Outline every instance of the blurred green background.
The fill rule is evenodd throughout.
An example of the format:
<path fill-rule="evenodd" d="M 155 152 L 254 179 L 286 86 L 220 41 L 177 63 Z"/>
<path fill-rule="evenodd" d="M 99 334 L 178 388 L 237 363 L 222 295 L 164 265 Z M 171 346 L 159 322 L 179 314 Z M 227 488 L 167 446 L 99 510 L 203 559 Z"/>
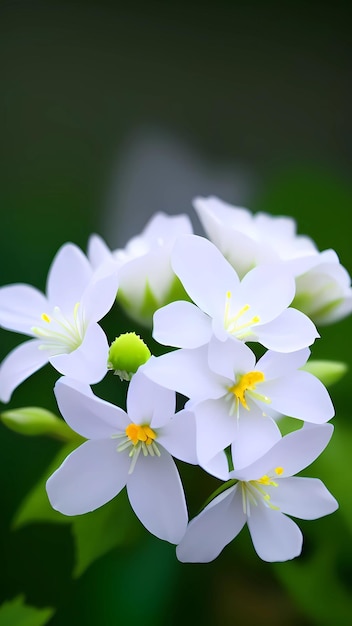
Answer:
<path fill-rule="evenodd" d="M 1 283 L 25 282 L 44 290 L 48 268 L 57 249 L 68 239 L 85 249 L 91 232 L 101 233 L 112 247 L 123 246 L 130 236 L 138 233 L 155 210 L 190 214 L 196 230 L 201 233 L 190 203 L 195 195 L 217 194 L 225 200 L 251 209 L 296 217 L 299 233 L 311 235 L 320 249 L 334 248 L 348 271 L 352 272 L 350 215 L 352 210 L 351 154 L 351 65 L 350 8 L 348 2 L 190 2 L 26 1 L 0 1 L 1 125 L 0 205 L 1 209 L 0 250 Z M 352 455 L 352 433 L 350 423 L 351 373 L 330 389 L 336 409 L 335 432 L 328 448 L 309 473 L 321 477 L 341 503 L 337 514 L 312 522 L 298 522 L 306 537 L 302 557 L 293 562 L 273 565 L 259 561 L 245 531 L 211 564 L 186 566 L 176 561 L 174 547 L 149 536 L 129 512 L 123 496 L 102 512 L 73 521 L 44 512 L 41 519 L 18 522 L 18 512 L 26 495 L 33 489 L 61 449 L 60 443 L 44 438 L 24 438 L 0 425 L 1 553 L 0 603 L 13 601 L 0 611 L 0 626 L 41 626 L 143 624 L 152 626 L 181 623 L 310 626 L 352 623 L 352 507 L 349 478 Z M 58 375 L 47 367 L 17 388 L 7 409 L 34 404 L 56 411 L 52 387 Z M 352 317 L 321 330 L 321 339 L 313 346 L 313 357 L 351 362 Z M 191 468 L 181 467 L 192 516 L 211 489 L 211 480 Z M 1 330 L 0 358 L 19 342 L 19 337 Z M 131 323 L 122 316 L 108 328 L 113 335 L 130 328 Z M 19 596 L 38 611 L 21 610 Z"/>

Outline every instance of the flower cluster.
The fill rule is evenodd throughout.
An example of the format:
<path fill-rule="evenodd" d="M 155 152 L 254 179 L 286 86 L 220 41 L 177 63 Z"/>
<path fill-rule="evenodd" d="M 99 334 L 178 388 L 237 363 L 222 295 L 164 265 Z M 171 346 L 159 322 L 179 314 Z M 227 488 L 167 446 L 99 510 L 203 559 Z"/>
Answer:
<path fill-rule="evenodd" d="M 213 560 L 247 523 L 256 553 L 265 561 L 283 561 L 300 555 L 303 534 L 290 516 L 312 520 L 336 511 L 337 502 L 318 478 L 295 477 L 321 454 L 332 436 L 334 408 L 324 383 L 309 371 L 311 347 L 319 336 L 317 326 L 338 321 L 352 312 L 352 292 L 349 276 L 333 250 L 319 251 L 311 239 L 296 234 L 294 219 L 249 213 L 212 197 L 195 199 L 194 208 L 207 236 L 195 235 L 187 215 L 169 216 L 158 212 L 150 221 L 141 235 L 132 239 L 123 250 L 111 251 L 99 235 L 91 235 L 86 255 L 72 243 L 65 244 L 56 255 L 48 275 L 46 295 L 26 284 L 11 285 L 0 288 L 0 326 L 33 338 L 13 350 L 2 362 L 0 372 L 0 400 L 7 403 L 16 387 L 48 362 L 61 374 L 53 389 L 62 418 L 83 439 L 47 481 L 47 495 L 53 508 L 68 516 L 87 513 L 107 503 L 125 487 L 132 508 L 146 529 L 159 538 L 177 545 L 177 558 L 184 562 L 205 562 Z M 219 487 L 200 512 L 190 521 L 178 460 L 198 467 L 219 481 Z M 153 356 L 141 337 L 133 331 L 108 340 L 100 321 L 120 308 L 139 326 L 138 333 L 151 330 L 160 356 Z M 127 387 L 126 406 L 121 408 L 95 395 L 91 385 L 116 372 L 115 384 Z M 292 429 L 285 435 L 282 425 L 288 418 Z"/>

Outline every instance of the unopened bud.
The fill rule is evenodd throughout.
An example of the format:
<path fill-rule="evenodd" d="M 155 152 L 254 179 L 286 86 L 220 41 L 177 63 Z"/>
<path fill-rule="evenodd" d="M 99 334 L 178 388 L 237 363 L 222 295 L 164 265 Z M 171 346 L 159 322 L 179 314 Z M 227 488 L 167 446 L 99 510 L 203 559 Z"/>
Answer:
<path fill-rule="evenodd" d="M 308 361 L 302 368 L 304 370 L 312 374 L 318 378 L 324 385 L 329 386 L 337 382 L 345 375 L 348 370 L 348 367 L 346 363 L 337 361 L 321 360 L 313 360 Z"/>
<path fill-rule="evenodd" d="M 24 407 L 22 408 L 6 411 L 1 414 L 1 421 L 11 430 L 20 434 L 28 436 L 37 436 L 44 435 L 65 441 L 76 440 L 77 434 L 67 425 L 65 421 L 49 411 L 38 407 Z"/>
<path fill-rule="evenodd" d="M 119 376 L 121 380 L 131 380 L 132 376 L 138 369 L 142 365 L 147 362 L 151 355 L 150 350 L 141 338 L 140 336 L 133 332 L 131 332 L 122 334 L 111 344 L 108 357 L 108 368 L 115 371 L 113 372 Z"/>

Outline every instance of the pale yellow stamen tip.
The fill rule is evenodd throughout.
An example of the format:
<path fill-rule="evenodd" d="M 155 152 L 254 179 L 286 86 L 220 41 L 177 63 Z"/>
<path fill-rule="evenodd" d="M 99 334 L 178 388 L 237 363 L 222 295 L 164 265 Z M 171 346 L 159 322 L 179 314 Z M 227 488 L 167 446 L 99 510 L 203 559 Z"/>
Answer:
<path fill-rule="evenodd" d="M 51 322 L 51 320 L 50 316 L 45 313 L 44 312 L 41 316 L 41 319 L 46 322 L 49 323 Z"/>
<path fill-rule="evenodd" d="M 281 476 L 282 475 L 284 471 L 283 467 L 279 466 L 275 468 L 275 473 L 279 476 Z"/>
<path fill-rule="evenodd" d="M 238 402 L 240 402 L 244 408 L 249 409 L 246 401 L 245 394 L 247 390 L 255 390 L 257 384 L 264 381 L 265 378 L 263 373 L 258 371 L 253 371 L 243 375 L 239 378 L 238 382 L 229 388 L 229 392 L 234 394 Z"/>
<path fill-rule="evenodd" d="M 257 480 L 258 483 L 269 486 L 273 486 L 277 487 L 279 485 L 274 481 L 267 475 L 263 475 L 260 479 Z M 270 496 L 267 496 L 268 499 L 270 499 Z"/>
<path fill-rule="evenodd" d="M 156 433 L 147 425 L 140 425 L 132 423 L 126 427 L 125 431 L 127 436 L 132 442 L 134 446 L 140 441 L 147 445 L 151 445 L 156 438 Z"/>

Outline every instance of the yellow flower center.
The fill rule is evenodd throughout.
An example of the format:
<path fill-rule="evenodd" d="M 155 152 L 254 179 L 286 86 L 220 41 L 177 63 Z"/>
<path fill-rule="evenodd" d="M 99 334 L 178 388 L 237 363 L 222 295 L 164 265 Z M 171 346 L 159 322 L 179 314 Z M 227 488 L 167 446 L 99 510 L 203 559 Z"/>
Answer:
<path fill-rule="evenodd" d="M 155 440 L 157 436 L 155 432 L 147 425 L 140 425 L 132 423 L 126 427 L 125 431 L 127 436 L 132 442 L 135 447 L 139 442 L 143 442 L 147 445 L 151 445 L 154 440 Z"/>
<path fill-rule="evenodd" d="M 228 391 L 234 395 L 236 402 L 236 407 L 237 409 L 240 402 L 244 408 L 249 409 L 246 399 L 246 392 L 248 391 L 253 392 L 256 388 L 257 384 L 264 381 L 265 379 L 263 372 L 255 371 L 251 371 L 239 377 L 238 381 L 235 384 L 228 388 Z M 266 402 L 270 402 L 270 399 L 265 396 L 258 394 L 251 394 L 261 400 Z"/>
<path fill-rule="evenodd" d="M 74 307 L 72 313 L 68 316 L 61 311 L 60 307 L 55 306 L 50 315 L 46 312 L 43 312 L 40 317 L 43 324 L 31 328 L 31 332 L 43 341 L 39 348 L 48 350 L 54 355 L 69 353 L 78 348 L 81 344 L 85 334 L 86 326 L 84 319 L 84 313 L 80 308 L 80 304 L 78 301 Z"/>
<path fill-rule="evenodd" d="M 261 500 L 269 508 L 273 510 L 279 510 L 279 508 L 271 503 L 271 495 L 262 487 L 265 486 L 277 487 L 280 485 L 274 480 L 274 476 L 264 475 L 262 477 L 256 480 L 247 481 L 241 481 L 242 493 L 242 498 L 243 512 L 248 516 L 250 516 L 250 505 L 258 506 L 258 500 Z M 281 476 L 284 471 L 283 467 L 279 466 L 274 469 L 274 471 L 277 476 Z"/>
<path fill-rule="evenodd" d="M 116 451 L 120 452 L 129 449 L 129 457 L 131 458 L 131 462 L 129 470 L 129 474 L 132 473 L 141 451 L 144 456 L 160 457 L 161 453 L 156 443 L 157 433 L 147 424 L 142 425 L 131 423 L 126 427 L 124 432 L 111 436 L 122 441 L 118 446 Z"/>

